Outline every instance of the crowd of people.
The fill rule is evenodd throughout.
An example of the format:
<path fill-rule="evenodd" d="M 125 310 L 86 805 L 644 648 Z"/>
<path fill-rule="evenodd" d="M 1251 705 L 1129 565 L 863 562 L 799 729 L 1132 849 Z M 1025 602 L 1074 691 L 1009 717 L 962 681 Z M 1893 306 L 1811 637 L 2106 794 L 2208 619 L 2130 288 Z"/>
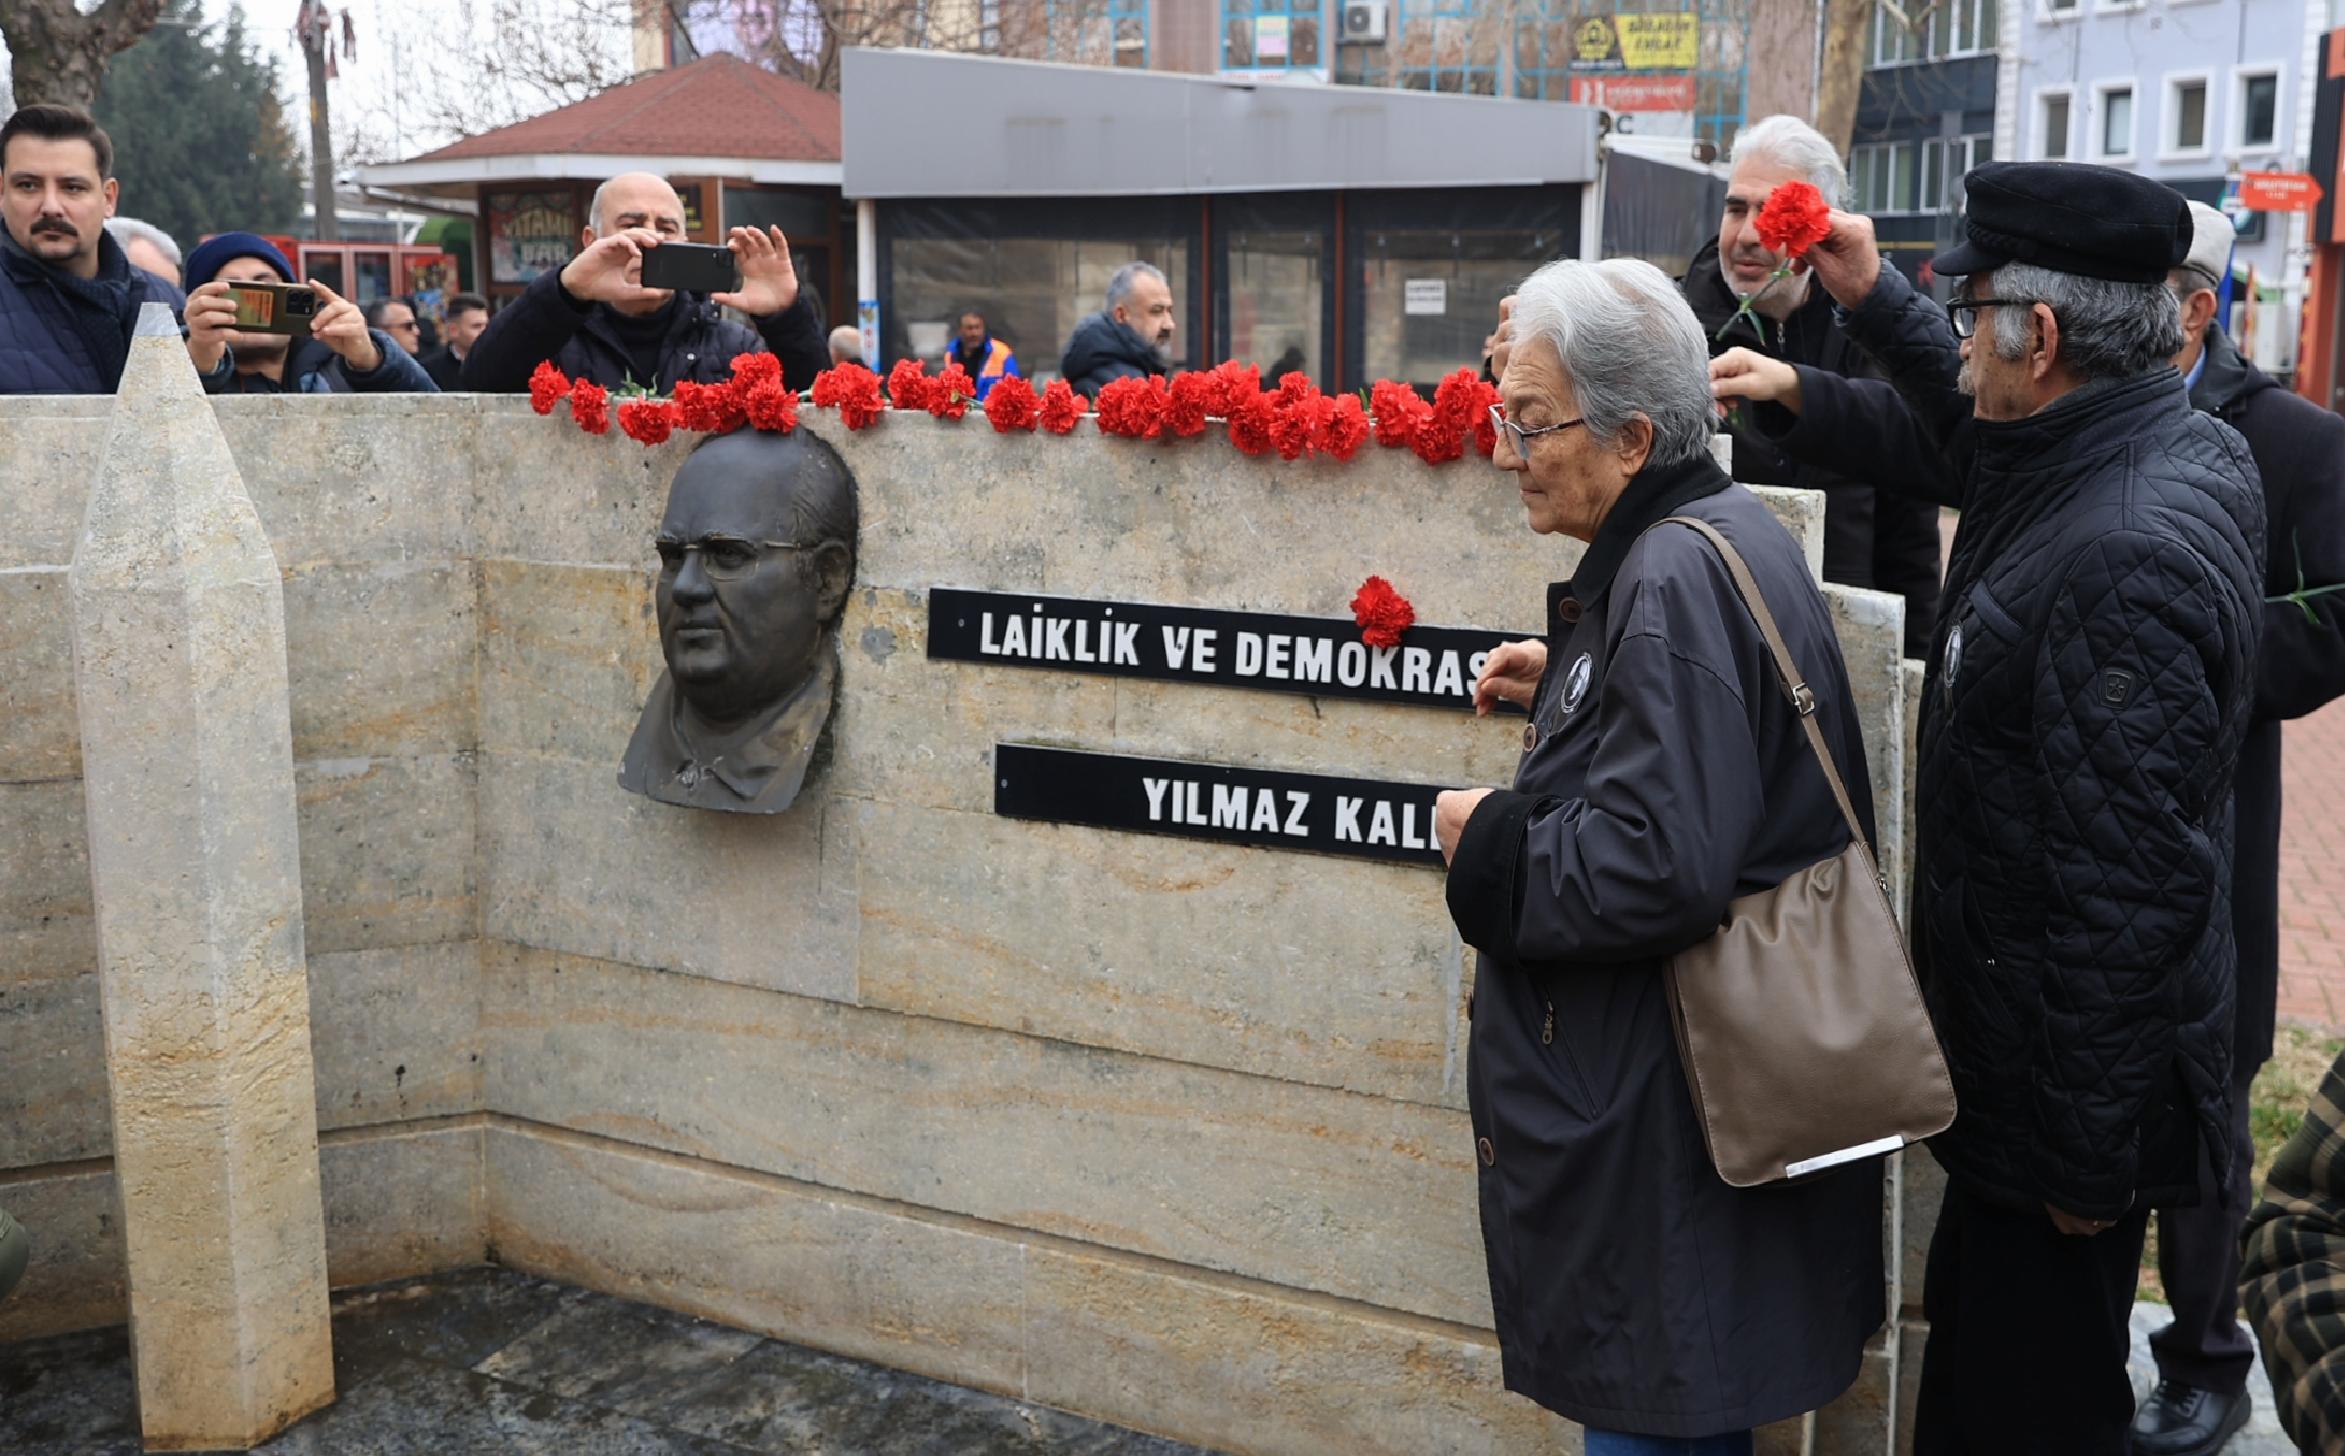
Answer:
<path fill-rule="evenodd" d="M 1869 772 L 1829 607 L 1796 547 L 1739 480 L 1825 494 L 1824 579 L 1902 597 L 1908 654 L 1925 661 L 1910 942 L 1961 1111 L 1932 1147 L 1949 1180 L 1928 1255 L 1916 1452 L 2214 1453 L 2244 1421 L 2254 1346 L 2237 1318 L 2243 1277 L 2285 1420 L 2309 1450 L 2345 1442 L 2344 1067 L 2251 1214 L 2249 1085 L 2274 1043 L 2282 725 L 2345 694 L 2345 620 L 2295 587 L 2345 581 L 2345 423 L 2259 373 L 2215 322 L 2235 234 L 2226 216 L 2131 173 L 2071 163 L 1987 163 L 1968 176 L 1964 240 L 1933 264 L 1955 293 L 1942 305 L 1885 264 L 1831 142 L 1794 117 L 1767 117 L 1739 133 L 1716 237 L 1677 280 L 1637 261 L 1549 263 L 1508 302 L 1490 342 L 1498 465 L 1517 477 L 1530 528 L 1587 543 L 1572 578 L 1549 589 L 1546 636 L 1493 653 L 1476 696 L 1531 715 L 1515 784 L 1444 794 L 1437 823 L 1457 933 L 1480 952 L 1469 1075 L 1485 1243 L 1507 1386 L 1589 1427 L 1589 1453 L 1748 1453 L 1754 1427 L 1824 1405 L 1849 1385 L 1884 1316 L 1877 1161 L 1759 1190 L 1729 1187 L 1707 1165 L 1657 972 L 1748 896 L 1841 851 L 1851 830 L 1810 747 L 1809 715 L 1869 829 Z M 84 112 L 37 104 L 0 126 L 0 393 L 111 393 L 143 303 L 170 305 L 208 393 L 523 392 L 540 362 L 613 388 L 722 380 L 738 353 L 771 352 L 793 388 L 866 351 L 858 328 L 828 329 L 779 229 L 731 229 L 739 286 L 708 295 L 643 286 L 646 254 L 685 235 L 685 208 L 664 178 L 625 173 L 595 191 L 578 253 L 495 311 L 477 294 L 448 299 L 433 349 L 409 300 L 346 301 L 253 232 L 224 232 L 189 250 L 117 209 L 111 141 Z M 1164 272 L 1132 261 L 1066 341 L 1058 370 L 1080 394 L 1168 370 L 1177 308 Z M 2137 1269 L 2153 1218 L 2173 1321 L 2153 1339 L 2161 1381 L 2138 1406 L 2125 1373 Z M 946 348 L 981 400 L 1021 363 L 978 308 L 961 313 Z M 1758 224 L 1771 194 L 1798 182 L 1830 206 L 1828 234 L 1794 261 Z M 253 329 L 237 289 L 306 283 L 315 311 L 295 334 Z M 1706 533 L 1732 543 L 1775 620 L 1762 624 Z M 1774 684 L 1774 645 L 1805 666 L 1805 703 Z M 1949 561 L 1940 548 L 1941 507 L 1961 511 Z M 1731 479 L 1711 446 L 1731 435 Z"/>

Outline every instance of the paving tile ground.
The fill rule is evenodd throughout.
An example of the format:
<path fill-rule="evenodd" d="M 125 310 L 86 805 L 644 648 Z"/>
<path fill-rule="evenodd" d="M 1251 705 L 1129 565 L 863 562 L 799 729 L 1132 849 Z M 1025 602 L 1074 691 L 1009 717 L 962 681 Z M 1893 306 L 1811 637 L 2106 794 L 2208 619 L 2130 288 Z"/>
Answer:
<path fill-rule="evenodd" d="M 2279 1009 L 2281 1016 L 2333 1031 L 2345 1030 L 2345 700 L 2285 726 L 2283 755 L 2284 801 L 2280 909 L 2281 963 Z"/>
<path fill-rule="evenodd" d="M 700 1320 L 490 1267 L 344 1292 L 334 1298 L 337 1403 L 256 1449 L 265 1456 L 930 1456 L 1211 1456 L 1193 1447 L 784 1343 Z M 128 1330 L 119 1328 L 0 1346 L 0 1452 L 10 1456 L 138 1456 Z"/>

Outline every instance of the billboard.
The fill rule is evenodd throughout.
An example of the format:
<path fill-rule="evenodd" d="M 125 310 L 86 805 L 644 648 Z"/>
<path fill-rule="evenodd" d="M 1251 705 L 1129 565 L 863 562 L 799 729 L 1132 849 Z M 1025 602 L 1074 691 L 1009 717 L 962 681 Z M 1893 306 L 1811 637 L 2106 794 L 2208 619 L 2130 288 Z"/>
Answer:
<path fill-rule="evenodd" d="M 1574 29 L 1574 53 L 1570 68 L 1575 72 L 1602 73 L 1694 70 L 1699 62 L 1700 21 L 1694 12 L 1590 16 Z"/>

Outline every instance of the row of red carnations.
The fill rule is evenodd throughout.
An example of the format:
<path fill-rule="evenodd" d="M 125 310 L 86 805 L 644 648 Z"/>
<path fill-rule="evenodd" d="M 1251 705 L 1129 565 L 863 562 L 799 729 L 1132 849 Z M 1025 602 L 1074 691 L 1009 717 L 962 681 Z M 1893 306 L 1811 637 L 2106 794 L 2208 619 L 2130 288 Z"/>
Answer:
<path fill-rule="evenodd" d="M 1443 379 L 1430 403 L 1408 385 L 1378 380 L 1365 406 L 1357 395 L 1325 395 L 1309 376 L 1295 371 L 1265 391 L 1257 367 L 1231 361 L 1205 371 L 1113 381 L 1100 391 L 1095 416 L 1101 432 L 1140 440 L 1202 436 L 1213 420 L 1223 421 L 1233 445 L 1248 455 L 1275 453 L 1288 460 L 1321 455 L 1348 462 L 1370 438 L 1386 448 L 1406 448 L 1435 464 L 1462 459 L 1468 439 L 1485 457 L 1494 451 L 1496 431 L 1489 414 L 1498 391 L 1466 368 Z M 730 380 L 719 384 L 679 383 L 668 400 L 644 396 L 621 399 L 614 414 L 622 432 L 648 446 L 663 443 L 677 430 L 722 433 L 743 425 L 786 433 L 796 427 L 799 395 L 783 387 L 778 357 L 761 353 L 736 356 Z M 917 359 L 904 359 L 885 380 L 855 363 L 817 374 L 810 395 L 812 405 L 837 409 L 849 430 L 866 429 L 891 408 L 959 420 L 977 400 L 973 380 L 957 362 L 931 377 Z M 1072 433 L 1087 412 L 1084 399 L 1059 379 L 1038 394 L 1023 377 L 998 379 L 980 408 L 997 432 Z M 580 429 L 606 434 L 614 416 L 609 391 L 589 380 L 572 381 L 549 361 L 538 366 L 529 384 L 533 407 L 544 416 L 566 399 Z"/>

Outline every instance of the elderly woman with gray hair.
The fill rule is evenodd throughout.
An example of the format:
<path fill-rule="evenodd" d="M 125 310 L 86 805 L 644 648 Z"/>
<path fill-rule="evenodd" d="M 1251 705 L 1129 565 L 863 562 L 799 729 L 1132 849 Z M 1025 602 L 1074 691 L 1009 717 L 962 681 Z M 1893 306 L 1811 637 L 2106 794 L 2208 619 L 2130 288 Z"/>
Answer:
<path fill-rule="evenodd" d="M 1867 1160 L 1794 1185 L 1735 1190 L 1710 1163 L 1675 1048 L 1662 963 L 1715 933 L 1731 900 L 1767 889 L 1846 846 L 1849 830 L 1723 557 L 1686 517 L 1717 530 L 1743 557 L 1810 688 L 1825 739 L 1869 829 L 1866 759 L 1831 616 L 1800 549 L 1767 508 L 1714 462 L 1705 337 L 1673 283 L 1650 264 L 1554 262 L 1522 285 L 1494 460 L 1516 477 L 1530 529 L 1587 543 L 1571 579 L 1547 588 L 1546 637 L 1493 652 L 1475 694 L 1479 711 L 1510 700 L 1531 714 L 1514 787 L 1443 793 L 1436 824 L 1449 866 L 1447 902 L 1462 937 L 1479 951 L 1468 1071 L 1484 1240 L 1507 1387 L 1588 1427 L 1588 1455 L 1748 1453 L 1753 1427 L 1822 1406 L 1854 1382 L 1865 1341 L 1884 1321 L 1880 1163 Z"/>

